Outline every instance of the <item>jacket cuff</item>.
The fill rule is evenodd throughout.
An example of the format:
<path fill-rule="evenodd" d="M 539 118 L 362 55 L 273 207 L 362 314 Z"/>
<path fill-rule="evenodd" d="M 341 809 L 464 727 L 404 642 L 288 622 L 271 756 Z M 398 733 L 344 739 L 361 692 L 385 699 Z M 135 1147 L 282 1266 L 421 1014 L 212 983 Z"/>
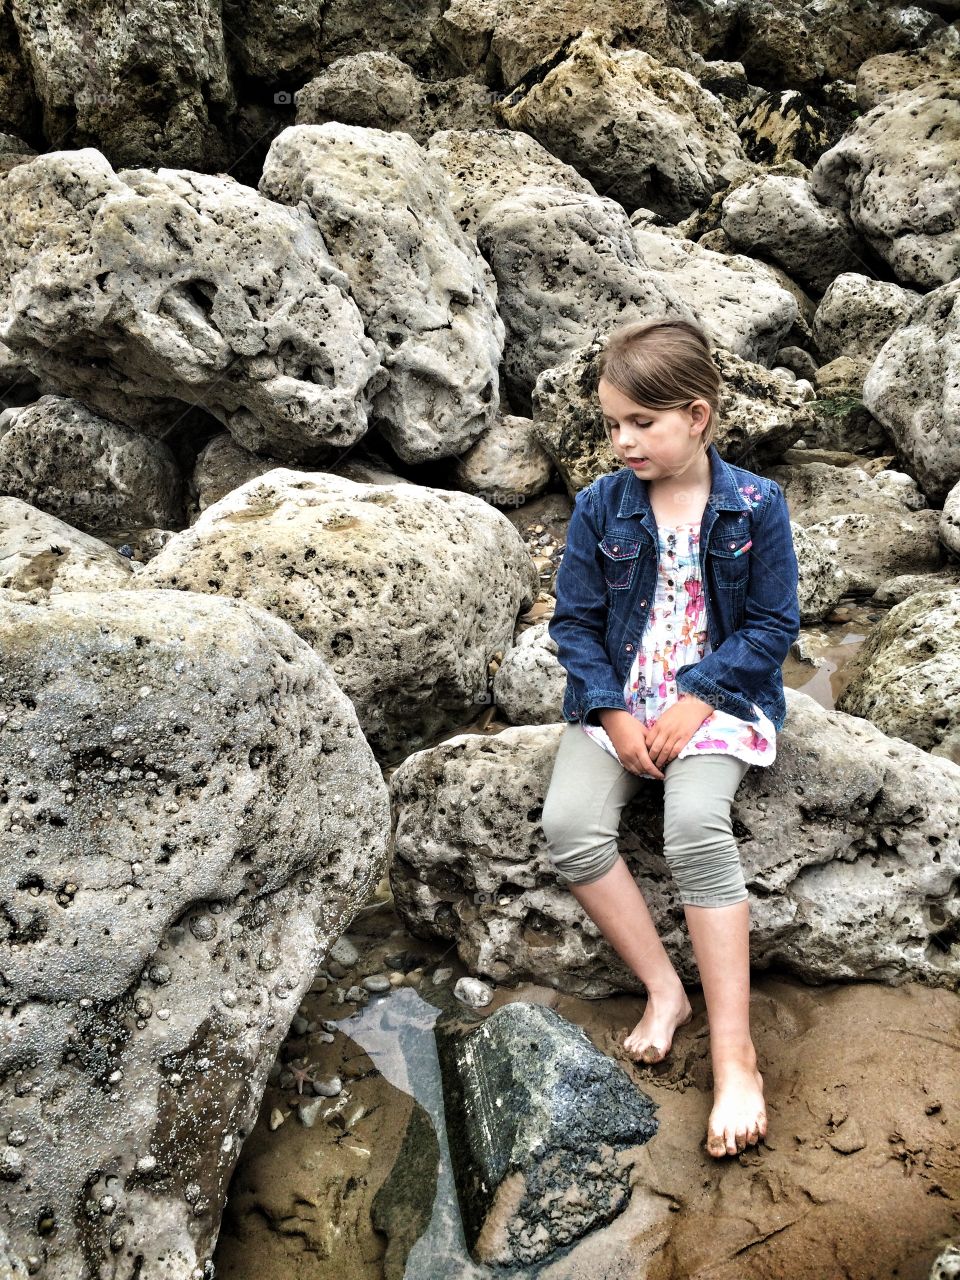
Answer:
<path fill-rule="evenodd" d="M 592 691 L 586 696 L 577 709 L 581 723 L 600 724 L 599 718 L 593 716 L 593 712 L 607 708 L 627 711 L 623 690 L 602 690 Z"/>
<path fill-rule="evenodd" d="M 714 709 L 723 711 L 752 723 L 759 722 L 759 716 L 749 701 L 722 688 L 694 669 L 683 673 L 677 678 L 677 687 L 680 691 L 691 694 L 710 704 Z"/>

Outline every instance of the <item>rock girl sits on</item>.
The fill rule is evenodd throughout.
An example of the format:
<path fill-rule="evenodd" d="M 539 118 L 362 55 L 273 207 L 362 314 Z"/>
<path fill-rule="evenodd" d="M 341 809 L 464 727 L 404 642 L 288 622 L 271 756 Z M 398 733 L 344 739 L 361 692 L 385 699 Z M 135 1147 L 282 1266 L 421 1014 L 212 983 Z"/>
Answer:
<path fill-rule="evenodd" d="M 640 888 L 617 850 L 621 810 L 644 781 L 663 781 L 664 854 L 682 903 L 707 1006 L 715 1094 L 707 1125 L 706 1151 L 719 1158 L 757 1142 L 768 1131 L 762 1081 L 750 1030 L 749 901 L 731 821 L 731 802 L 748 767 L 771 765 L 786 712 L 781 667 L 799 631 L 798 572 L 786 500 L 776 482 L 723 461 L 713 443 L 721 382 L 706 335 L 696 323 L 664 318 L 623 325 L 608 335 L 599 358 L 598 396 L 612 450 L 623 465 L 577 493 L 556 585 L 556 608 L 548 629 L 567 677 L 563 729 L 541 822 L 553 867 L 647 990 L 643 1016 L 623 1044 L 632 1057 L 652 1064 L 668 1055 L 675 1029 L 693 1015 L 686 992 L 661 942 Z"/>

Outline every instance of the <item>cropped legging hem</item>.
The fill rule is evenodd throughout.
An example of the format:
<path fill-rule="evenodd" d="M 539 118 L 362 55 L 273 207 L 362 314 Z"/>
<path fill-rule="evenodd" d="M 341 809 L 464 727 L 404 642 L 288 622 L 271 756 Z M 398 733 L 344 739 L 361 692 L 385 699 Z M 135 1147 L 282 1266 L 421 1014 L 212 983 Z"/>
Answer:
<path fill-rule="evenodd" d="M 749 764 L 734 756 L 718 753 L 701 753 L 673 759 L 664 767 L 664 853 L 684 905 L 714 907 L 733 905 L 749 897 L 731 822 L 731 803 Z M 619 857 L 618 836 L 621 811 L 640 785 L 656 784 L 657 779 L 644 779 L 624 768 L 616 758 L 585 733 L 577 722 L 565 723 L 540 823 L 546 837 L 549 859 L 560 882 L 587 886 L 607 875 Z"/>

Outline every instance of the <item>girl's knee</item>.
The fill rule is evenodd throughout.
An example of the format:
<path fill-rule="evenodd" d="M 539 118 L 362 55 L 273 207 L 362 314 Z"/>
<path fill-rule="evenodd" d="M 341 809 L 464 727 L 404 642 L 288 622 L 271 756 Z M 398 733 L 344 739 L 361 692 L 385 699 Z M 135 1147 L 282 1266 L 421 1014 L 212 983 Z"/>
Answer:
<path fill-rule="evenodd" d="M 613 841 L 598 845 L 588 845 L 581 843 L 559 842 L 553 845 L 548 841 L 547 847 L 548 859 L 558 878 L 562 883 L 588 884 L 600 878 L 610 870 L 619 856 L 617 842 Z"/>

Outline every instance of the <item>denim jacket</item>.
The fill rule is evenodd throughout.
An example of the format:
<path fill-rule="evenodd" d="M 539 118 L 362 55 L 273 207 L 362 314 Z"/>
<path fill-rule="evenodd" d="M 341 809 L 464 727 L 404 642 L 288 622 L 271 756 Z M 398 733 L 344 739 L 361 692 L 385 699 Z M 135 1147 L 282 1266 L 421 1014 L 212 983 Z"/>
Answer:
<path fill-rule="evenodd" d="M 761 708 L 779 732 L 787 716 L 781 667 L 800 628 L 798 569 L 787 505 L 781 487 L 774 481 L 725 462 L 710 443 L 711 491 L 700 522 L 700 565 L 711 651 L 699 662 L 681 665 L 675 675 L 677 689 L 742 719 L 757 722 L 752 702 Z M 654 598 L 658 567 L 658 527 L 649 499 L 647 481 L 626 467 L 597 479 L 576 494 L 562 560 L 556 576 L 556 608 L 548 627 L 567 677 L 562 712 L 564 720 L 596 723 L 599 708 L 625 709 L 624 688 Z"/>

